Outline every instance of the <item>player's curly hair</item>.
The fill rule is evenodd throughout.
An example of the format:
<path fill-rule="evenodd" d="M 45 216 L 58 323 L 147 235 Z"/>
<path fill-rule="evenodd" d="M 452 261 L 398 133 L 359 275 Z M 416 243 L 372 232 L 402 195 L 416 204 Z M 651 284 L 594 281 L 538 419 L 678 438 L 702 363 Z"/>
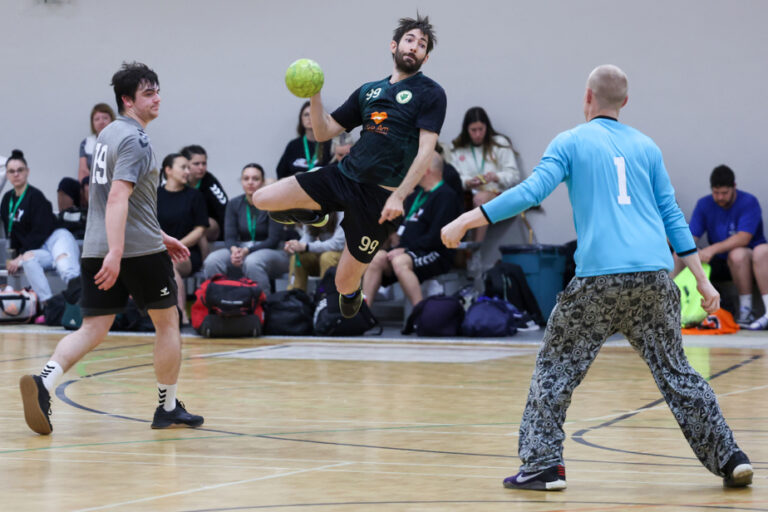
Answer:
<path fill-rule="evenodd" d="M 393 39 L 398 45 L 404 34 L 414 29 L 419 29 L 427 38 L 427 54 L 429 54 L 437 43 L 437 39 L 432 25 L 430 24 L 428 16 L 423 17 L 417 12 L 416 19 L 404 17 L 406 18 L 400 18 L 398 27 L 394 30 Z"/>
<path fill-rule="evenodd" d="M 157 74 L 145 64 L 136 62 L 124 62 L 120 70 L 113 75 L 111 85 L 113 86 L 119 113 L 123 113 L 124 109 L 123 96 L 127 96 L 135 100 L 136 93 L 142 84 L 147 84 L 153 86 L 159 86 L 159 80 Z"/>

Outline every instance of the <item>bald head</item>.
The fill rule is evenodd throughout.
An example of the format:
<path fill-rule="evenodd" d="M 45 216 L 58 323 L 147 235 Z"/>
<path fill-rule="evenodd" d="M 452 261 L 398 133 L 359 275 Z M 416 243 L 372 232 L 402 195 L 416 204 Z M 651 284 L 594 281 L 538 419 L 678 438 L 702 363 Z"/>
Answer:
<path fill-rule="evenodd" d="M 628 82 L 626 74 L 616 66 L 608 64 L 599 66 L 590 73 L 587 83 L 587 88 L 591 90 L 595 101 L 601 109 L 619 110 L 623 105 L 627 97 L 628 87 Z"/>

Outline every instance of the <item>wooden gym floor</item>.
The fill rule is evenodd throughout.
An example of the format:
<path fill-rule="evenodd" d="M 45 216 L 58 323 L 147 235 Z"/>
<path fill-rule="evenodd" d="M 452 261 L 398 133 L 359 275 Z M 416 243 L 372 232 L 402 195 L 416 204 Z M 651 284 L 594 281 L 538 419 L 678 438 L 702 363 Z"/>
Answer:
<path fill-rule="evenodd" d="M 735 336 L 686 338 L 690 360 L 709 379 L 742 448 L 751 456 L 756 473 L 752 488 L 728 491 L 693 456 L 641 359 L 622 340 L 607 343 L 574 398 L 568 417 L 565 450 L 568 490 L 557 493 L 505 490 L 501 479 L 517 471 L 517 432 L 540 335 L 500 340 L 431 340 L 407 338 L 208 340 L 186 336 L 179 395 L 191 411 L 206 417 L 203 429 L 154 431 L 148 427 L 156 402 L 151 337 L 113 335 L 60 380 L 53 405 L 53 435 L 39 436 L 26 429 L 17 385 L 21 374 L 39 372 L 62 333 L 27 327 L 0 327 L 1 475 L 0 510 L 115 511 L 550 511 L 768 511 L 768 386 L 767 335 L 743 332 Z"/>

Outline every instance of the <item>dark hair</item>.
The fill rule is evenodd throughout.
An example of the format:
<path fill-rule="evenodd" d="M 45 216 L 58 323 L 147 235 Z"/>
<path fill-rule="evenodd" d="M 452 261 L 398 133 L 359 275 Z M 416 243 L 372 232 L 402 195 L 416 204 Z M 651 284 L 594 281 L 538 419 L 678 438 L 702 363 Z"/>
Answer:
<path fill-rule="evenodd" d="M 179 157 L 184 157 L 184 155 L 180 153 L 170 153 L 163 159 L 161 167 L 161 173 L 163 177 L 167 178 L 165 171 L 166 168 L 172 168 L 174 163 L 175 159 Z"/>
<path fill-rule="evenodd" d="M 97 112 L 104 113 L 108 114 L 113 122 L 116 117 L 114 112 L 110 106 L 105 103 L 97 103 L 92 109 L 90 116 L 90 120 L 91 132 L 96 136 L 95 126 L 94 128 L 93 119 Z"/>
<path fill-rule="evenodd" d="M 306 108 L 310 106 L 310 101 L 305 101 L 299 111 L 297 130 L 299 137 L 305 136 L 306 130 L 303 125 L 302 120 L 302 116 L 303 112 Z M 323 160 L 324 147 L 325 143 L 317 143 L 317 156 L 316 160 L 319 162 Z M 309 162 L 306 163 L 309 164 Z"/>
<path fill-rule="evenodd" d="M 189 160 L 191 160 L 193 155 L 202 155 L 207 157 L 207 154 L 205 150 L 201 145 L 189 145 L 184 147 L 180 150 L 180 154 Z"/>
<path fill-rule="evenodd" d="M 17 149 L 13 149 L 9 158 L 6 160 L 5 165 L 12 160 L 18 160 L 24 163 L 25 166 L 28 166 L 27 162 L 22 151 Z"/>
<path fill-rule="evenodd" d="M 724 187 L 735 187 L 735 176 L 733 170 L 726 165 L 720 165 L 714 168 L 710 176 L 710 182 L 711 188 Z"/>
<path fill-rule="evenodd" d="M 482 142 L 483 150 L 483 156 L 493 162 L 493 157 L 492 150 L 494 146 L 498 146 L 502 147 L 495 139 L 496 136 L 502 136 L 508 143 L 508 147 L 512 148 L 513 152 L 517 155 L 517 151 L 515 150 L 509 137 L 495 131 L 486 112 L 482 107 L 476 106 L 467 110 L 463 120 L 461 133 L 451 142 L 455 148 L 471 146 L 472 142 L 469 132 L 469 125 L 478 122 L 482 122 L 486 127 L 486 132 Z"/>
<path fill-rule="evenodd" d="M 416 19 L 410 18 L 400 18 L 398 27 L 394 30 L 393 39 L 398 45 L 404 34 L 414 29 L 419 29 L 427 38 L 427 55 L 431 52 L 437 42 L 437 39 L 432 26 L 429 22 L 428 16 L 423 17 L 417 12 Z"/>
<path fill-rule="evenodd" d="M 76 179 L 69 177 L 65 177 L 60 180 L 57 188 L 57 192 L 62 192 L 68 196 L 72 199 L 75 206 L 80 207 L 80 189 L 81 191 L 80 183 Z"/>
<path fill-rule="evenodd" d="M 135 100 L 136 93 L 141 85 L 145 84 L 153 86 L 159 86 L 159 80 L 157 74 L 151 69 L 143 63 L 134 62 L 130 63 L 124 62 L 120 70 L 113 75 L 111 84 L 113 87 L 119 114 L 124 112 L 123 96 L 127 96 Z"/>
<path fill-rule="evenodd" d="M 246 168 L 255 168 L 259 170 L 261 174 L 262 180 L 263 180 L 265 176 L 265 172 L 263 168 L 260 164 L 256 163 L 248 163 L 242 168 L 241 173 L 241 177 Z"/>

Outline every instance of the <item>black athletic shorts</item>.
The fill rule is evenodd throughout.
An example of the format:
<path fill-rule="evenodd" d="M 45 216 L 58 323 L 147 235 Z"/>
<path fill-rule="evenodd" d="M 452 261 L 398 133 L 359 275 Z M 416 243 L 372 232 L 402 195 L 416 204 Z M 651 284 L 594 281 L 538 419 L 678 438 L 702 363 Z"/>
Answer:
<path fill-rule="evenodd" d="M 406 250 L 406 253 L 412 258 L 413 262 L 414 272 L 420 283 L 437 276 L 447 273 L 451 268 L 453 264 L 452 259 L 442 255 L 437 251 L 423 252 L 425 251 L 414 251 Z M 391 274 L 386 274 L 382 276 L 382 286 L 388 286 L 398 281 L 394 272 Z"/>
<path fill-rule="evenodd" d="M 370 263 L 374 255 L 388 237 L 395 232 L 401 221 L 402 217 L 379 224 L 382 208 L 392 192 L 377 185 L 359 183 L 344 176 L 334 163 L 312 172 L 299 173 L 294 176 L 304 191 L 326 211 L 344 211 L 344 217 L 341 224 L 345 233 L 346 245 L 353 257 L 363 263 Z"/>
<path fill-rule="evenodd" d="M 96 316 L 120 313 L 124 310 L 129 294 L 141 310 L 150 309 L 163 309 L 175 306 L 177 302 L 177 290 L 171 258 L 167 251 L 136 257 L 122 258 L 119 275 L 114 285 L 108 290 L 99 290 L 93 278 L 99 272 L 104 258 L 81 258 L 81 272 L 82 290 L 81 309 L 83 316 Z"/>
<path fill-rule="evenodd" d="M 723 282 L 732 280 L 732 276 L 726 259 L 714 256 L 710 261 L 711 271 L 709 280 L 712 282 Z"/>

